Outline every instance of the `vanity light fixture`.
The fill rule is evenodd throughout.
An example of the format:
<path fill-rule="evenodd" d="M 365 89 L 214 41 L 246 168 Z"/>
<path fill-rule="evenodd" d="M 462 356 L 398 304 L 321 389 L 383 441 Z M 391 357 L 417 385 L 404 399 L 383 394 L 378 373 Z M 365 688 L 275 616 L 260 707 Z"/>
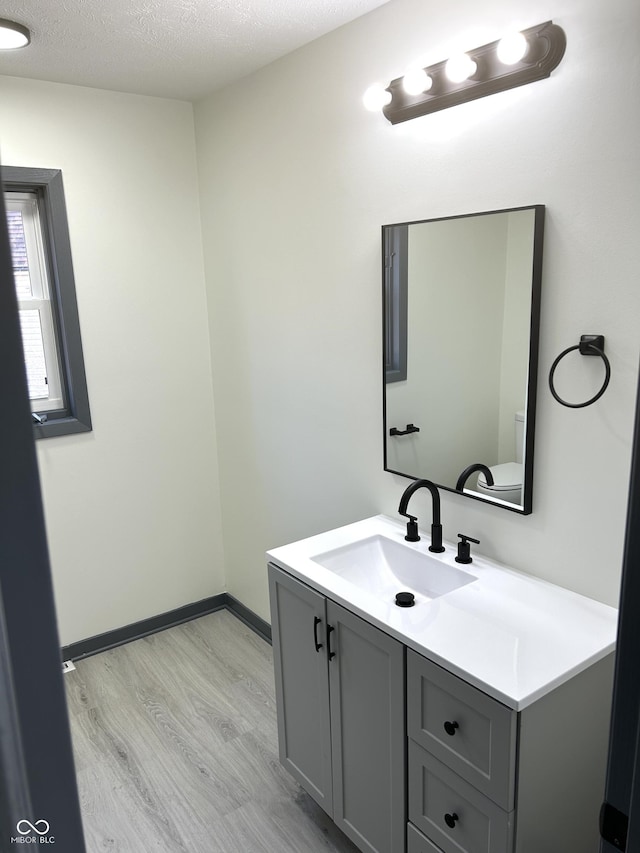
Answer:
<path fill-rule="evenodd" d="M 21 48 L 27 46 L 30 42 L 30 32 L 28 28 L 18 23 L 0 18 L 0 50 L 9 50 Z"/>
<path fill-rule="evenodd" d="M 388 98 L 385 104 L 379 86 L 376 106 L 367 106 L 373 110 L 382 109 L 384 115 L 393 124 L 398 123 L 548 77 L 562 60 L 566 47 L 566 36 L 561 27 L 548 21 L 519 32 L 511 33 L 499 40 L 422 69 L 413 69 L 402 77 L 394 79 L 383 91 Z M 428 81 L 421 89 L 421 82 Z"/>

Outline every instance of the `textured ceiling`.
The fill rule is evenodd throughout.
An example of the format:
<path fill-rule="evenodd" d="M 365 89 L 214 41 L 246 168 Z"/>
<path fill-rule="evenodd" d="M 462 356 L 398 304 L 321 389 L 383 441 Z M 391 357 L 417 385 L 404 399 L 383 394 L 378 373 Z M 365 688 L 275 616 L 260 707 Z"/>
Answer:
<path fill-rule="evenodd" d="M 30 47 L 0 54 L 0 74 L 46 80 L 142 94 L 196 100 L 227 84 L 248 74 L 318 37 L 384 4 L 388 0 L 0 0 L 0 18 L 14 20 L 31 28 L 32 40 Z"/>

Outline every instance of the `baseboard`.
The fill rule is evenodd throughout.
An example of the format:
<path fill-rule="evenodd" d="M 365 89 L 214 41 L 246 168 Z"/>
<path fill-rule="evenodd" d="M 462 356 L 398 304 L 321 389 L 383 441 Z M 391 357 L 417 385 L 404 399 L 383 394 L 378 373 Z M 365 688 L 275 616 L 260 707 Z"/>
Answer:
<path fill-rule="evenodd" d="M 234 608 L 229 606 L 230 595 L 222 593 L 178 608 L 173 610 L 69 645 L 62 648 L 62 660 L 78 660 L 107 650 L 222 609 L 227 608 L 231 610 L 248 625 L 266 639 L 265 633 L 252 625 L 251 616 L 258 623 L 264 622 L 233 598 L 233 602 L 243 611 L 244 619 Z"/>
<path fill-rule="evenodd" d="M 272 640 L 271 625 L 256 614 L 231 595 L 227 593 L 226 608 L 231 611 L 234 615 L 249 627 L 266 641 L 271 644 Z"/>

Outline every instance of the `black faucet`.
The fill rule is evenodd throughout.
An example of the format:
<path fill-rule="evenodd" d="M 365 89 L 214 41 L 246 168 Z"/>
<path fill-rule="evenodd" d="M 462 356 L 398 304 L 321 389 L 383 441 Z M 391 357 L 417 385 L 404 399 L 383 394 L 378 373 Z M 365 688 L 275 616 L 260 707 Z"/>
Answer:
<path fill-rule="evenodd" d="M 482 463 L 473 463 L 463 470 L 458 479 L 455 487 L 458 492 L 463 492 L 464 485 L 469 476 L 476 471 L 481 472 L 485 475 L 487 485 L 491 486 L 494 485 L 494 479 L 491 470 L 487 466 Z"/>
<path fill-rule="evenodd" d="M 442 544 L 442 528 L 440 512 L 440 497 L 437 487 L 431 480 L 419 479 L 410 484 L 402 495 L 398 511 L 400 515 L 409 519 L 407 526 L 407 534 L 404 538 L 408 541 L 419 541 L 420 537 L 418 534 L 417 517 L 410 515 L 407 511 L 408 504 L 411 497 L 416 491 L 422 488 L 428 489 L 432 497 L 432 518 L 430 551 L 440 553 L 445 550 Z"/>

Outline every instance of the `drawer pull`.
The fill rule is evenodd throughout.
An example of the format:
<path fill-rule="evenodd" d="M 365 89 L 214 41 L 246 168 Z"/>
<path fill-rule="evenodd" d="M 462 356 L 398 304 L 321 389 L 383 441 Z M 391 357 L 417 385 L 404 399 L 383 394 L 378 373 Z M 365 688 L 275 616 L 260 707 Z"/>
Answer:
<path fill-rule="evenodd" d="M 446 721 L 444 724 L 444 728 L 447 734 L 451 736 L 454 736 L 459 726 L 458 722 L 454 721 Z"/>
<path fill-rule="evenodd" d="M 459 819 L 456 813 L 451 814 L 447 813 L 444 816 L 444 820 L 448 827 L 452 829 L 455 828 L 456 823 Z"/>

